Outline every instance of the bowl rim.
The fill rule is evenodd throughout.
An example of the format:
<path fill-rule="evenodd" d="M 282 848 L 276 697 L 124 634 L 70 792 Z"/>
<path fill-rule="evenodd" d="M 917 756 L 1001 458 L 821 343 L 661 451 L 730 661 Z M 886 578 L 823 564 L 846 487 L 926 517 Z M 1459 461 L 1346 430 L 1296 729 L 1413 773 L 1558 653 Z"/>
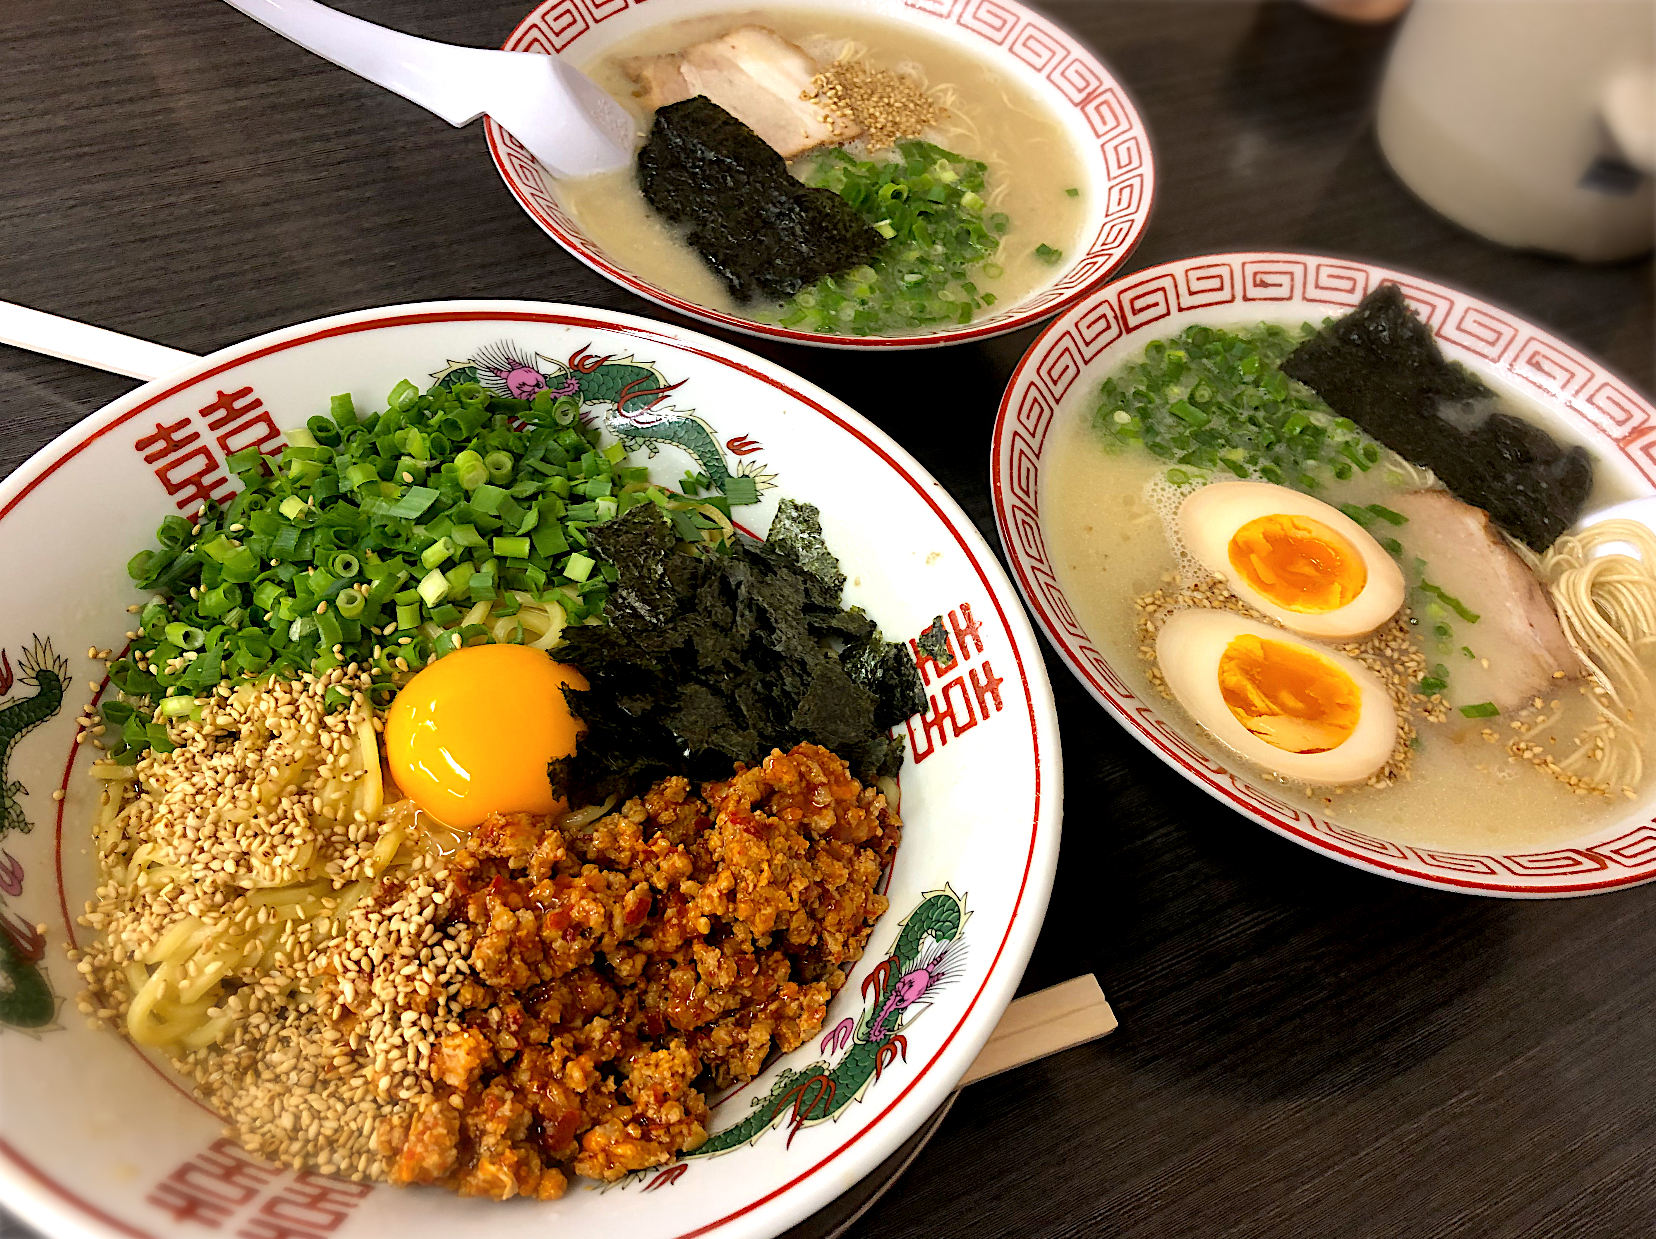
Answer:
<path fill-rule="evenodd" d="M 924 500 L 966 556 L 1004 626 L 1027 698 L 1033 786 L 1030 843 L 1007 923 L 980 985 L 933 1054 L 876 1114 L 812 1165 L 754 1200 L 682 1236 L 720 1233 L 735 1239 L 767 1239 L 818 1210 L 881 1163 L 943 1104 L 988 1038 L 1015 993 L 1044 920 L 1055 873 L 1061 829 L 1063 785 L 1055 704 L 1035 633 L 988 541 L 938 482 L 890 436 L 840 399 L 771 361 L 694 330 L 611 310 L 559 303 L 496 299 L 463 299 L 374 307 L 312 319 L 226 346 L 118 397 L 52 439 L 0 482 L 0 521 L 85 447 L 179 391 L 255 360 L 325 338 L 407 326 L 454 322 L 537 323 L 624 332 L 644 342 L 687 352 L 775 387 L 779 393 L 818 413 L 880 456 Z M 0 1199 L 47 1233 L 92 1236 L 154 1236 L 110 1214 L 57 1179 L 0 1135 Z M 62 869 L 65 805 L 56 801 L 54 823 L 55 883 L 64 924 L 72 923 Z M 842 1157 L 841 1175 L 816 1173 Z M 184 1092 L 183 1079 L 150 1065 Z M 62 785 L 72 776 L 66 764 Z"/>
<path fill-rule="evenodd" d="M 1457 351 L 1491 364 L 1504 360 L 1508 379 L 1533 385 L 1538 401 L 1566 408 L 1602 440 L 1598 455 L 1620 452 L 1650 487 L 1656 480 L 1656 410 L 1635 386 L 1560 338 L 1500 305 L 1398 267 L 1333 254 L 1262 250 L 1192 254 L 1119 275 L 1042 329 L 1012 372 L 998 409 L 990 447 L 991 500 L 1005 560 L 1038 626 L 1080 684 L 1131 736 L 1189 782 L 1271 832 L 1357 869 L 1432 889 L 1507 898 L 1538 899 L 1580 896 L 1656 882 L 1656 826 L 1648 822 L 1604 843 L 1506 855 L 1397 844 L 1289 807 L 1269 791 L 1196 753 L 1183 739 L 1154 727 L 1161 708 L 1120 685 L 1133 710 L 1095 673 L 1094 664 L 1110 666 L 1101 651 L 1084 651 L 1050 604 L 1049 594 L 1067 611 L 1068 603 L 1049 567 L 1039 521 L 1039 495 L 1028 499 L 1027 475 L 1038 474 L 1040 451 L 1018 437 L 1031 426 L 1024 414 L 1043 420 L 1042 440 L 1077 383 L 1103 376 L 1090 368 L 1103 350 L 1148 327 L 1212 305 L 1253 306 L 1267 319 L 1273 305 L 1315 303 L 1334 316 L 1350 308 L 1375 284 L 1394 281 L 1431 305 L 1434 336 Z M 1033 519 L 1039 560 L 1028 552 L 1020 532 Z M 1014 520 L 1015 499 L 1024 501 L 1023 521 Z M 1558 880 L 1590 872 L 1600 875 L 1597 880 Z M 1606 835 L 1631 823 L 1611 818 Z M 1314 282 L 1324 300 L 1308 297 Z"/>
<path fill-rule="evenodd" d="M 1132 228 L 1117 252 L 1079 281 L 1073 290 L 1047 304 L 1001 318 L 918 336 L 848 336 L 805 331 L 759 322 L 705 307 L 654 285 L 606 258 L 537 201 L 537 191 L 518 174 L 514 165 L 539 168 L 532 155 L 504 128 L 485 115 L 484 128 L 491 159 L 512 196 L 536 224 L 574 258 L 618 285 L 666 309 L 706 323 L 752 336 L 827 348 L 904 350 L 932 348 L 1002 335 L 1060 315 L 1096 290 L 1128 261 L 1143 237 L 1153 208 L 1156 189 L 1154 155 L 1148 129 L 1129 91 L 1085 42 L 1054 21 L 1016 0 L 994 0 L 997 22 L 1012 17 L 996 47 L 1005 46 L 1020 23 L 1034 27 L 1045 39 L 1063 41 L 1071 61 L 1053 62 L 1049 76 L 1075 61 L 1097 78 L 1096 86 L 1074 104 L 1078 109 L 1112 92 L 1122 127 L 1101 136 L 1113 144 L 1135 138 L 1141 151 L 1142 192 L 1129 216 Z M 567 0 L 540 0 L 503 41 L 502 50 L 524 50 L 521 45 L 542 13 L 567 8 Z M 951 0 L 904 0 L 903 7 L 967 24 Z M 1110 221 L 1107 216 L 1099 234 L 1066 270 L 1073 273 L 1086 266 Z M 601 20 L 640 0 L 621 0 L 621 6 L 603 14 Z M 1091 160 L 1093 152 L 1083 150 L 1083 159 Z"/>

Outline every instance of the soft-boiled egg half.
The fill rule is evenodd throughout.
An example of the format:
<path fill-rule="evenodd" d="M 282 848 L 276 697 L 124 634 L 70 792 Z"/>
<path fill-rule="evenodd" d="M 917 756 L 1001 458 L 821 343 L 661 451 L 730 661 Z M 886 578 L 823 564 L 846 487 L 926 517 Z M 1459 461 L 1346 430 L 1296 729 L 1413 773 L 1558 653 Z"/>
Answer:
<path fill-rule="evenodd" d="M 1380 679 L 1357 660 L 1286 631 L 1225 610 L 1189 609 L 1170 614 L 1159 631 L 1156 649 L 1158 664 L 1171 691 L 1198 723 L 1241 755 L 1290 779 L 1318 785 L 1340 785 L 1364 781 L 1387 762 L 1396 744 L 1397 710 Z"/>
<path fill-rule="evenodd" d="M 543 651 L 520 645 L 492 644 L 458 649 L 418 672 L 393 699 L 384 732 L 387 761 L 396 783 L 419 807 L 449 827 L 460 829 L 475 827 L 492 811 L 548 814 L 565 808 L 553 795 L 546 771 L 549 761 L 574 754 L 579 728 L 562 695 L 565 683 L 584 692 L 589 685 L 576 669 L 559 664 Z"/>
<path fill-rule="evenodd" d="M 1251 606 L 1297 632 L 1330 639 L 1358 638 L 1377 629 L 1396 613 L 1404 600 L 1404 577 L 1392 558 L 1361 525 L 1330 505 L 1287 488 L 1264 482 L 1237 481 L 1207 485 L 1187 496 L 1177 516 L 1178 532 L 1189 552 L 1207 568 L 1223 577 L 1236 595 Z"/>

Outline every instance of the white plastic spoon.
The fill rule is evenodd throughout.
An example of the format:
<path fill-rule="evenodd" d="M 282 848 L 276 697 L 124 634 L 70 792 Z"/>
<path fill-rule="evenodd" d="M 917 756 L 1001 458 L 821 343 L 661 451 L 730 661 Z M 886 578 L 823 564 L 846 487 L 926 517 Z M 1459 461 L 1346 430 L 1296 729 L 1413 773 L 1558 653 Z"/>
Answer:
<path fill-rule="evenodd" d="M 196 355 L 8 302 L 0 301 L 0 343 L 137 379 L 152 380 L 200 358 Z"/>
<path fill-rule="evenodd" d="M 632 159 L 636 124 L 626 111 L 587 76 L 552 55 L 461 47 L 417 38 L 341 13 L 313 0 L 226 0 L 231 6 L 306 49 L 433 112 L 458 128 L 486 113 L 512 133 L 554 176 L 580 176 L 619 169 Z"/>

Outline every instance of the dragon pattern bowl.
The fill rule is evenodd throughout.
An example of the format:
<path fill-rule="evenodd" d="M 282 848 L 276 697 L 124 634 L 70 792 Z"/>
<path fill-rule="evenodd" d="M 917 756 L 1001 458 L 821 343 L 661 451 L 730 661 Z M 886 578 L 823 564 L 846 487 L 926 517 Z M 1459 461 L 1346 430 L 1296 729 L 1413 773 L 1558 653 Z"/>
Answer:
<path fill-rule="evenodd" d="M 492 1236 L 625 1234 L 640 1239 L 701 1235 L 753 1239 L 776 1234 L 826 1204 L 895 1151 L 946 1099 L 1011 1000 L 1044 914 L 1058 848 L 1061 782 L 1052 698 L 1032 631 L 992 553 L 949 497 L 902 449 L 841 402 L 762 359 L 687 331 L 603 311 L 524 302 L 446 302 L 370 310 L 303 324 L 224 349 L 121 398 L 61 436 L 0 484 L 0 566 L 10 583 L 0 615 L 0 1200 L 50 1235 L 151 1239 L 206 1230 L 270 1239 L 285 1235 L 442 1237 L 484 1230 Z M 77 916 L 97 882 L 91 830 L 97 800 L 74 719 L 105 687 L 89 649 L 120 648 L 137 594 L 124 568 L 163 518 L 230 495 L 225 456 L 253 445 L 270 451 L 343 388 L 371 409 L 404 377 L 419 383 L 473 381 L 519 397 L 547 388 L 579 395 L 585 416 L 628 447 L 664 483 L 693 468 L 715 480 L 746 529 L 762 533 L 780 495 L 818 503 L 826 536 L 848 572 L 847 600 L 868 608 L 894 639 L 941 625 L 947 651 L 920 661 L 931 708 L 906 722 L 902 850 L 884 882 L 891 905 L 828 1014 L 823 1033 L 717 1104 L 709 1143 L 676 1164 L 552 1202 L 491 1202 L 276 1170 L 239 1148 L 168 1064 L 95 1027 L 77 1009 L 78 975 L 65 950 L 87 940 Z"/>
<path fill-rule="evenodd" d="M 592 239 L 559 201 L 553 178 L 513 136 L 491 119 L 485 122 L 490 153 L 503 180 L 524 211 L 556 242 L 583 263 L 618 284 L 666 308 L 726 329 L 805 344 L 848 349 L 903 349 L 939 346 L 1008 333 L 1064 311 L 1125 262 L 1147 226 L 1156 181 L 1148 132 L 1125 90 L 1085 45 L 1055 23 L 1014 0 L 853 0 L 830 7 L 821 0 L 768 0 L 765 13 L 834 10 L 907 26 L 924 36 L 955 46 L 1023 85 L 1050 110 L 1072 142 L 1091 206 L 1072 252 L 1044 287 L 967 324 L 914 336 L 849 336 L 803 331 L 739 317 L 693 302 L 630 271 Z M 579 66 L 594 63 L 610 49 L 654 25 L 700 16 L 744 12 L 733 0 L 674 0 L 670 8 L 637 0 L 543 0 L 506 39 L 503 49 L 571 57 Z"/>

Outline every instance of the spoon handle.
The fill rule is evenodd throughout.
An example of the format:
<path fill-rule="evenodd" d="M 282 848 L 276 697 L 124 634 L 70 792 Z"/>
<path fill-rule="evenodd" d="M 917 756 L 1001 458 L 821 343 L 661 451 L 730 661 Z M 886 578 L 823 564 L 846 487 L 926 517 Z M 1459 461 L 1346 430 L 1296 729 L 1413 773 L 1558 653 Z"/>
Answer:
<path fill-rule="evenodd" d="M 582 73 L 555 56 L 464 47 L 413 37 L 337 11 L 315 0 L 225 0 L 228 4 L 298 45 L 429 110 L 457 128 L 486 113 L 512 133 L 555 175 L 578 175 L 620 168 L 630 161 L 635 125 L 625 110 Z"/>
<path fill-rule="evenodd" d="M 0 343 L 134 378 L 150 381 L 199 359 L 196 355 L 12 303 L 0 301 Z"/>
<path fill-rule="evenodd" d="M 435 113 L 453 126 L 464 126 L 487 110 L 480 98 L 488 75 L 500 72 L 501 53 L 440 43 L 401 33 L 329 8 L 315 0 L 226 0 L 231 6 L 302 47 Z"/>

